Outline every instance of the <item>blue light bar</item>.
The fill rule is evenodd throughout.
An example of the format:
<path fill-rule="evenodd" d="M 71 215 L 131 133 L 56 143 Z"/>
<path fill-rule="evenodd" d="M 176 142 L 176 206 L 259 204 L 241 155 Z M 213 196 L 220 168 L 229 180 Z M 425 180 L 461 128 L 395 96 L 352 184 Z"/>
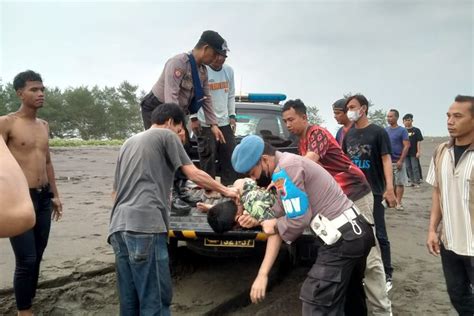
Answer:
<path fill-rule="evenodd" d="M 274 103 L 278 104 L 280 101 L 284 101 L 286 99 L 286 95 L 284 94 L 272 93 L 250 93 L 247 95 L 240 95 L 235 97 L 236 101 L 249 102 L 267 102 Z"/>

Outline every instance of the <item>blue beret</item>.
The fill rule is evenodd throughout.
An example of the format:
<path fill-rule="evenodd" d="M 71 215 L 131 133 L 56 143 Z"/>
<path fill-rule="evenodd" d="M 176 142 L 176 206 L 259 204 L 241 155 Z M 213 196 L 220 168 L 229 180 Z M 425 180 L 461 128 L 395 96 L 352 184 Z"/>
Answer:
<path fill-rule="evenodd" d="M 250 135 L 243 138 L 239 145 L 236 146 L 233 152 L 231 160 L 232 165 L 235 171 L 239 173 L 246 173 L 252 169 L 259 161 L 263 153 L 264 149 L 264 142 L 262 138 L 258 136 L 254 135 Z"/>

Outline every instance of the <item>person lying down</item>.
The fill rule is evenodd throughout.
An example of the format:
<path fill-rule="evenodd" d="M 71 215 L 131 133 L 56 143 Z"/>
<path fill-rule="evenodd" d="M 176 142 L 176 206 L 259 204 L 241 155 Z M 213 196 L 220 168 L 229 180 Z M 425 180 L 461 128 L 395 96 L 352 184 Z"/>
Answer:
<path fill-rule="evenodd" d="M 237 179 L 232 186 L 238 189 L 240 196 L 240 204 L 236 204 L 234 200 L 223 198 L 217 199 L 215 204 L 198 203 L 197 208 L 202 211 L 207 213 L 207 220 L 212 229 L 217 233 L 223 233 L 232 229 L 238 225 L 237 220 L 240 215 L 247 214 L 253 218 L 260 222 L 264 220 L 276 217 L 272 209 L 276 201 L 276 195 L 273 190 L 269 191 L 262 188 L 258 187 L 255 181 L 249 178 Z"/>

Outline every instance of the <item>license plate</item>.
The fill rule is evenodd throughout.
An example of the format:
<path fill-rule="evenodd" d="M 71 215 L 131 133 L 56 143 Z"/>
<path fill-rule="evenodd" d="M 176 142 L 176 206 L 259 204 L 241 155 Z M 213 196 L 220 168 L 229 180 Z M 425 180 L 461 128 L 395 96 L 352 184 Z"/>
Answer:
<path fill-rule="evenodd" d="M 205 238 L 204 240 L 204 244 L 205 246 L 214 247 L 228 247 L 247 248 L 254 248 L 255 244 L 255 240 L 221 240 L 219 239 L 217 240 Z"/>

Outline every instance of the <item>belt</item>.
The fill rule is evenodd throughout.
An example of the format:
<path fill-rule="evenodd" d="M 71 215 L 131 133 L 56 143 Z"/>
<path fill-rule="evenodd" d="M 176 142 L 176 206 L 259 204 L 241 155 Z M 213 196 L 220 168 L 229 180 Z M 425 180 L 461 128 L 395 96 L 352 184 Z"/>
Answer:
<path fill-rule="evenodd" d="M 352 223 L 353 229 L 356 234 L 360 234 L 362 231 L 360 227 L 354 220 L 355 219 L 360 215 L 360 211 L 358 209 L 354 204 L 352 207 L 346 210 L 341 214 L 337 217 L 332 220 L 331 221 L 332 224 L 338 229 L 348 223 Z"/>

